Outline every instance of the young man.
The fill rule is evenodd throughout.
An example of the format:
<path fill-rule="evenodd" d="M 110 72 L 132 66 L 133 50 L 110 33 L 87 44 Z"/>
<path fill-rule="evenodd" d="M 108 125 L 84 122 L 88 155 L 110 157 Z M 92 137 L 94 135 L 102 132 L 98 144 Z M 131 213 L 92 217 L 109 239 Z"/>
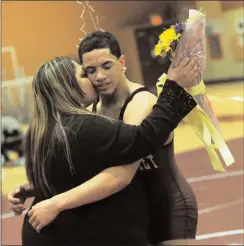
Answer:
<path fill-rule="evenodd" d="M 157 244 L 168 241 L 164 243 L 180 243 L 181 240 L 190 239 L 194 239 L 196 234 L 198 213 L 197 215 L 197 203 L 192 190 L 175 163 L 173 145 L 173 132 L 160 151 L 144 158 L 140 161 L 131 165 L 131 175 L 134 175 L 136 169 L 139 165 L 139 171 L 135 175 L 135 179 L 140 179 L 148 200 L 149 208 L 150 221 L 148 238 L 150 243 Z M 120 46 L 117 40 L 112 34 L 105 32 L 96 32 L 87 36 L 81 43 L 79 47 L 79 56 L 86 75 L 96 88 L 99 95 L 99 100 L 93 106 L 92 110 L 100 114 L 116 119 L 120 119 L 129 124 L 140 124 L 143 118 L 150 113 L 157 98 L 142 86 L 133 82 L 129 81 L 125 74 L 125 56 L 121 54 Z"/>

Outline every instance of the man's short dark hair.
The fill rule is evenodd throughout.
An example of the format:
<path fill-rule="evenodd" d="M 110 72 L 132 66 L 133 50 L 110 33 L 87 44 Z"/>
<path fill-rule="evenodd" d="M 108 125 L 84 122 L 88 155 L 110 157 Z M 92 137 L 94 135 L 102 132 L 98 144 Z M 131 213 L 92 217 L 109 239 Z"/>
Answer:
<path fill-rule="evenodd" d="M 110 51 L 112 55 L 116 56 L 118 59 L 121 55 L 121 51 L 120 46 L 118 41 L 114 35 L 108 32 L 99 31 L 95 31 L 95 32 L 88 34 L 81 42 L 79 46 L 79 50 L 78 50 L 80 62 L 83 63 L 83 54 L 87 52 L 89 52 L 95 49 L 98 49 L 109 48 Z"/>

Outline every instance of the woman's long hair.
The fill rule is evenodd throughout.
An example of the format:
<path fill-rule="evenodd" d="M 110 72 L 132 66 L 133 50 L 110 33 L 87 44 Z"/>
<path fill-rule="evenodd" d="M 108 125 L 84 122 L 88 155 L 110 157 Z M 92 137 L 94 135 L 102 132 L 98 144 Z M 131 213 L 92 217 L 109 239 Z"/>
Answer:
<path fill-rule="evenodd" d="M 25 150 L 26 152 L 26 164 L 27 176 L 31 184 L 46 196 L 52 195 L 56 193 L 48 177 L 48 168 L 54 155 L 55 146 L 62 146 L 66 160 L 68 162 L 71 174 L 73 175 L 75 171 L 73 166 L 67 134 L 68 129 L 62 124 L 62 115 L 69 114 L 69 115 L 82 114 L 89 114 L 82 104 L 82 98 L 84 98 L 85 94 L 82 90 L 75 76 L 75 66 L 71 59 L 67 57 L 56 57 L 41 66 L 35 75 L 33 81 L 34 107 L 33 118 L 26 136 Z M 56 122 L 53 127 L 52 122 Z"/>

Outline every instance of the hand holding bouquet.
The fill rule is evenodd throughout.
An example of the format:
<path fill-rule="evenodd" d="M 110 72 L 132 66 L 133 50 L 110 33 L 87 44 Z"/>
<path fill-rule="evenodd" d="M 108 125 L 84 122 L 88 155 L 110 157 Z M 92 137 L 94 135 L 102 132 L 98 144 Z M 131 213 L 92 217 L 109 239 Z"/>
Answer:
<path fill-rule="evenodd" d="M 185 89 L 192 95 L 198 104 L 198 107 L 191 112 L 184 120 L 191 125 L 204 143 L 212 164 L 215 170 L 224 171 L 225 170 L 221 163 L 215 150 L 218 149 L 227 166 L 231 165 L 234 161 L 230 151 L 224 141 L 220 130 L 218 121 L 211 106 L 210 102 L 206 94 L 205 85 L 202 79 L 204 74 L 206 61 L 205 24 L 205 15 L 199 11 L 191 9 L 189 12 L 189 19 L 184 23 L 179 23 L 164 31 L 159 37 L 159 41 L 154 50 L 156 56 L 168 56 L 172 62 L 171 67 L 173 68 L 178 66 L 184 58 L 192 59 L 197 58 L 197 75 L 195 81 L 189 81 L 189 83 L 184 85 Z M 163 89 L 163 85 L 168 75 L 164 74 L 159 79 L 157 86 L 158 92 Z"/>

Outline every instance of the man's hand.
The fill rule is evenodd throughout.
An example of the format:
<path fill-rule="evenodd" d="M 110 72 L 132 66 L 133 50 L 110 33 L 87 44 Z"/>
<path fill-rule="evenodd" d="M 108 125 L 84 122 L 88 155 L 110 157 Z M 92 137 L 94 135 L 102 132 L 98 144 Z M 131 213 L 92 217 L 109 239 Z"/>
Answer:
<path fill-rule="evenodd" d="M 11 208 L 15 215 L 21 215 L 24 210 L 25 210 L 24 203 L 25 201 L 22 200 L 18 198 L 15 198 L 16 195 L 20 192 L 21 188 L 24 189 L 25 187 L 25 185 L 17 185 L 13 191 L 8 194 L 8 200 L 10 208 Z"/>

